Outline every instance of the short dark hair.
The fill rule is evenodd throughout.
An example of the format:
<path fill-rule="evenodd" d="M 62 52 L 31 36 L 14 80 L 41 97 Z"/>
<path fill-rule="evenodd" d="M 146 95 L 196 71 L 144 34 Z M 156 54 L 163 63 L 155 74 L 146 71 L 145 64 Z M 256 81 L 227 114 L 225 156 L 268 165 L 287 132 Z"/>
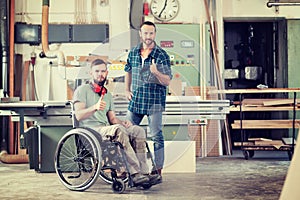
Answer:
<path fill-rule="evenodd" d="M 94 59 L 96 60 L 92 61 L 91 66 L 92 67 L 96 65 L 98 65 L 105 64 L 106 66 L 106 62 L 101 59 Z"/>
<path fill-rule="evenodd" d="M 140 29 L 145 25 L 153 26 L 155 29 L 156 32 L 156 27 L 154 23 L 150 21 L 146 21 L 144 22 L 140 25 Z"/>

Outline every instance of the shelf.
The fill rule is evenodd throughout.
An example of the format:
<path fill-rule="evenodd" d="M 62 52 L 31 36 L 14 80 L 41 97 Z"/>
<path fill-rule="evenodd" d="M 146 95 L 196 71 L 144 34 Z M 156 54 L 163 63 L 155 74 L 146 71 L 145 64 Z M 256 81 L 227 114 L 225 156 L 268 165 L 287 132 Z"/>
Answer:
<path fill-rule="evenodd" d="M 288 152 L 289 159 L 291 159 L 294 149 L 295 143 L 291 144 L 286 144 L 281 141 L 271 141 L 256 142 L 248 141 L 248 137 L 244 130 L 247 129 L 293 129 L 293 134 L 292 139 L 295 139 L 295 129 L 298 128 L 298 136 L 300 133 L 300 119 L 296 119 L 296 111 L 300 110 L 300 108 L 296 98 L 296 93 L 300 92 L 300 88 L 269 88 L 265 89 L 241 89 L 221 90 L 209 91 L 213 94 L 214 92 L 228 94 L 239 94 L 239 103 L 234 106 L 230 107 L 230 111 L 235 112 L 240 112 L 240 119 L 234 121 L 231 125 L 233 129 L 240 129 L 241 137 L 242 141 L 233 145 L 240 146 L 243 152 L 245 159 L 252 158 L 254 155 L 254 151 L 261 150 L 280 150 Z M 244 120 L 243 112 L 252 111 L 257 112 L 266 111 L 270 112 L 275 111 L 293 111 L 293 119 L 288 119 L 250 120 Z M 243 94 L 255 94 L 258 93 L 294 93 L 294 98 L 290 99 L 288 98 L 250 99 L 243 99 Z"/>
<path fill-rule="evenodd" d="M 300 88 L 267 88 L 265 89 L 236 89 L 218 90 L 212 90 L 208 91 L 208 94 L 217 94 L 221 93 L 226 94 L 244 94 L 267 93 L 283 93 L 288 92 L 286 93 L 295 92 L 300 92 Z"/>
<path fill-rule="evenodd" d="M 262 106 L 242 106 L 242 111 L 245 112 L 256 111 L 254 112 L 261 111 L 291 111 L 293 110 L 293 106 L 274 106 L 270 107 Z M 230 107 L 230 112 L 239 112 L 240 110 L 240 106 L 236 106 L 234 107 Z M 300 110 L 300 108 L 298 107 L 296 107 L 295 110 Z"/>
<path fill-rule="evenodd" d="M 244 99 L 242 102 L 242 107 L 239 106 L 241 105 L 231 106 L 229 111 L 236 112 L 240 111 L 240 109 L 241 107 L 243 112 L 250 111 L 291 111 L 295 108 L 295 110 L 300 110 L 300 105 L 296 103 L 296 105 L 295 107 L 293 106 L 294 102 L 294 99 L 270 98 L 266 99 Z M 296 102 L 299 102 L 300 100 L 297 99 Z"/>
<path fill-rule="evenodd" d="M 289 128 L 293 128 L 293 120 L 289 120 L 287 119 L 285 120 L 242 120 L 242 128 L 245 129 L 278 129 Z M 234 123 L 232 124 L 231 125 L 233 129 L 241 129 L 240 120 L 234 120 Z M 298 120 L 295 120 L 295 128 L 299 128 L 300 126 L 300 119 L 296 119 Z"/>

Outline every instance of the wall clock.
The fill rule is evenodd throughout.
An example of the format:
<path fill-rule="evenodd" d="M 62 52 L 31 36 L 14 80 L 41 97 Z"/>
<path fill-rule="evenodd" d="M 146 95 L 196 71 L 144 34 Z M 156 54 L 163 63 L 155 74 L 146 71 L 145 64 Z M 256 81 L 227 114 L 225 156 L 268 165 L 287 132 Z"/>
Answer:
<path fill-rule="evenodd" d="M 158 20 L 163 21 L 169 21 L 175 18 L 177 15 L 179 11 L 179 4 L 178 0 L 152 0 L 150 7 L 152 15 Z"/>

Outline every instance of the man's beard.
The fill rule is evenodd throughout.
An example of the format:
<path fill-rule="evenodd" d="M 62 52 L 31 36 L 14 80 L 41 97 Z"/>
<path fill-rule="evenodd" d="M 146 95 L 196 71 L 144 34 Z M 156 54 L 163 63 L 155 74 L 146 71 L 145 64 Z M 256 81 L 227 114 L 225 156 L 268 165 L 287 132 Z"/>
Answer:
<path fill-rule="evenodd" d="M 152 45 L 154 41 L 150 39 L 146 39 L 148 40 L 144 40 L 144 44 L 146 44 L 148 46 Z"/>
<path fill-rule="evenodd" d="M 102 85 L 103 87 L 106 81 L 106 77 L 103 81 L 100 81 L 94 80 L 94 84 L 95 83 L 102 87 Z"/>

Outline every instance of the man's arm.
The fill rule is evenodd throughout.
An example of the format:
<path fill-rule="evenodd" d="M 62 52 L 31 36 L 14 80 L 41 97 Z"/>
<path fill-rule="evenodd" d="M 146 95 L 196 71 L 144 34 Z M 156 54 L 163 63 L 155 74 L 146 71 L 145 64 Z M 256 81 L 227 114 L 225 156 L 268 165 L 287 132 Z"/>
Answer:
<path fill-rule="evenodd" d="M 171 80 L 169 76 L 161 73 L 162 72 L 157 71 L 156 72 L 152 73 L 154 72 L 151 73 L 154 74 L 159 81 L 162 85 L 167 86 L 169 85 Z"/>
<path fill-rule="evenodd" d="M 79 121 L 86 119 L 93 115 L 97 110 L 104 110 L 106 106 L 106 102 L 104 100 L 103 102 L 103 97 L 101 97 L 98 102 L 94 105 L 87 108 L 85 102 L 76 102 L 74 105 L 76 119 Z"/>
<path fill-rule="evenodd" d="M 154 61 L 154 60 L 153 58 L 152 63 L 150 66 L 150 70 L 153 75 L 157 78 L 162 85 L 167 86 L 170 84 L 171 78 L 170 79 L 169 75 L 164 74 L 158 71 L 157 67 Z"/>
<path fill-rule="evenodd" d="M 131 122 L 127 120 L 123 121 L 116 117 L 115 112 L 113 111 L 108 111 L 107 116 L 110 123 L 111 124 L 120 124 L 127 128 L 131 126 L 132 124 Z"/>
<path fill-rule="evenodd" d="M 132 76 L 133 75 L 129 72 L 125 72 L 125 94 L 127 99 L 130 100 L 131 100 L 133 95 L 130 88 L 131 88 Z"/>

